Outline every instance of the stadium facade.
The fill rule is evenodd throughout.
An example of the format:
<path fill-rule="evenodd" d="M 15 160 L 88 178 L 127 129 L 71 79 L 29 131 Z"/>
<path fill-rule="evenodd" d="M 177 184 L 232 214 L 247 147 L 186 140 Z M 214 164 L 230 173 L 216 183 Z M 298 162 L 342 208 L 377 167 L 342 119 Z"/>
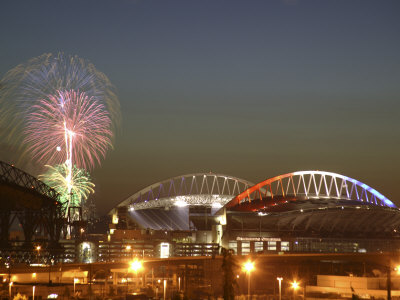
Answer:
<path fill-rule="evenodd" d="M 221 247 L 232 249 L 238 255 L 257 253 L 304 252 L 326 253 L 335 252 L 363 252 L 394 251 L 400 247 L 400 211 L 393 202 L 371 187 L 357 180 L 336 173 L 317 171 L 300 171 L 273 177 L 256 184 L 242 179 L 226 175 L 209 173 L 201 173 L 178 176 L 149 186 L 123 201 L 108 213 L 112 219 L 108 240 L 121 243 L 121 250 L 126 243 L 128 249 L 140 249 L 143 256 L 147 252 L 149 256 L 176 256 L 211 255 L 216 254 Z"/>

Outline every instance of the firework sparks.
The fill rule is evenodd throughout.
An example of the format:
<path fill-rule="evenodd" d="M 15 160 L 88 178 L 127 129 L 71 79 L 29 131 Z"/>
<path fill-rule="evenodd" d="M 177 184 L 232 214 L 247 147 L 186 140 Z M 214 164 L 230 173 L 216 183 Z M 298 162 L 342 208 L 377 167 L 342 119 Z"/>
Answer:
<path fill-rule="evenodd" d="M 24 153 L 32 157 L 34 161 L 45 164 L 48 172 L 39 177 L 60 193 L 67 207 L 78 204 L 93 191 L 94 184 L 90 182 L 88 175 L 82 168 L 92 168 L 104 158 L 107 151 L 112 145 L 113 133 L 119 124 L 120 116 L 119 103 L 108 78 L 91 64 L 75 56 L 66 56 L 61 53 L 57 55 L 46 54 L 33 59 L 10 70 L 0 82 L 0 128 L 7 138 L 8 142 L 15 145 L 24 145 Z"/>
<path fill-rule="evenodd" d="M 67 179 L 67 175 L 69 171 L 69 167 L 65 164 L 63 164 L 54 166 L 46 165 L 47 170 L 44 174 L 39 176 L 39 179 L 48 185 L 56 190 L 61 196 L 61 201 L 66 208 L 73 206 L 81 206 L 83 201 L 87 199 L 91 193 L 94 193 L 94 189 L 95 185 L 91 181 L 89 174 L 84 170 L 80 169 L 75 166 L 72 168 L 71 179 L 69 182 Z"/>
<path fill-rule="evenodd" d="M 38 100 L 35 105 L 31 106 L 28 114 L 24 131 L 25 140 L 28 145 L 28 150 L 34 158 L 42 161 L 59 163 L 64 162 L 70 167 L 75 164 L 80 168 L 88 168 L 92 167 L 104 157 L 107 150 L 111 145 L 111 140 L 113 135 L 111 129 L 111 119 L 103 104 L 97 102 L 93 97 L 89 97 L 84 93 L 72 91 L 58 91 L 57 95 L 50 95 L 43 99 Z"/>
<path fill-rule="evenodd" d="M 58 55 L 46 54 L 33 59 L 10 70 L 0 82 L 0 126 L 8 137 L 8 141 L 26 146 L 25 153 L 31 155 L 39 162 L 53 165 L 65 163 L 69 164 L 70 168 L 75 164 L 80 168 L 91 168 L 100 163 L 106 152 L 112 145 L 113 133 L 119 124 L 120 117 L 119 104 L 110 82 L 104 74 L 96 70 L 93 65 L 75 56 L 67 56 L 60 53 Z"/>

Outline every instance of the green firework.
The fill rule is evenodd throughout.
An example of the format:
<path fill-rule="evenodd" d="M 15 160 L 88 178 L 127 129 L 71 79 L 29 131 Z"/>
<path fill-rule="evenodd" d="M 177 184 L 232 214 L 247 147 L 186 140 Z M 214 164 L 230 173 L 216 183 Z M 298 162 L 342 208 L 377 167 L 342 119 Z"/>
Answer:
<path fill-rule="evenodd" d="M 68 167 L 65 163 L 58 165 L 54 166 L 46 165 L 47 171 L 43 174 L 39 176 L 39 179 L 54 189 L 60 194 L 62 203 L 64 207 L 82 206 L 83 202 L 89 197 L 90 193 L 94 193 L 94 189 L 95 185 L 91 181 L 89 173 L 83 169 L 80 169 L 75 166 L 72 169 L 71 187 L 71 191 L 72 192 L 68 193 L 68 187 L 69 185 L 67 179 Z"/>

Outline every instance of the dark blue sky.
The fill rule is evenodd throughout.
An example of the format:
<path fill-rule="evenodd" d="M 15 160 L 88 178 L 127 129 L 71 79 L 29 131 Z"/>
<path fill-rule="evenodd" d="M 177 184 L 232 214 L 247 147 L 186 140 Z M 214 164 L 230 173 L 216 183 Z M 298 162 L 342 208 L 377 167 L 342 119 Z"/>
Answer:
<path fill-rule="evenodd" d="M 90 61 L 112 81 L 118 92 L 123 116 L 122 127 L 115 144 L 115 148 L 92 174 L 96 184 L 96 199 L 100 213 L 105 213 L 116 204 L 143 187 L 160 180 L 182 174 L 204 171 L 224 173 L 257 182 L 266 178 L 292 171 L 315 169 L 340 173 L 367 183 L 399 205 L 400 193 L 398 189 L 400 160 L 400 1 L 341 0 L 331 1 L 260 1 L 184 0 L 180 1 L 152 0 L 34 1 L 2 0 L 0 8 L 0 76 L 18 64 L 43 53 L 63 51 L 68 54 L 75 54 Z M 0 160 L 7 160 L 7 152 L 2 150 Z"/>

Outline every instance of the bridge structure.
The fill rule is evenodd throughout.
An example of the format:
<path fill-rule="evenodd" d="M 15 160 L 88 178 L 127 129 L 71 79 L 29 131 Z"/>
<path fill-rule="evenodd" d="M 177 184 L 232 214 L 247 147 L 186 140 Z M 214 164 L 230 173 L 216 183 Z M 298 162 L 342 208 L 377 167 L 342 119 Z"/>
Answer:
<path fill-rule="evenodd" d="M 21 256 L 28 255 L 32 255 L 28 253 L 34 246 L 34 237 L 38 236 L 45 241 L 49 249 L 57 248 L 62 228 L 64 223 L 62 207 L 58 193 L 54 190 L 33 176 L 7 163 L 0 161 L 0 252 L 7 252 L 29 251 Z M 10 231 L 14 222 L 19 223 L 22 228 L 24 237 L 22 241 L 10 240 Z"/>

